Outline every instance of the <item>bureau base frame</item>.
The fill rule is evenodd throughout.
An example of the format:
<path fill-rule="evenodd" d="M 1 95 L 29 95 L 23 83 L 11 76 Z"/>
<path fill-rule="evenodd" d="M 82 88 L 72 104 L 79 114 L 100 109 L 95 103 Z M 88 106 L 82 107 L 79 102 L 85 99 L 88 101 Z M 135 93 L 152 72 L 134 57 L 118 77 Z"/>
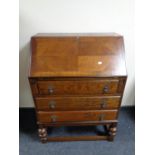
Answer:
<path fill-rule="evenodd" d="M 115 33 L 102 33 L 86 34 L 82 33 L 62 34 L 55 34 L 38 34 L 31 37 L 31 49 L 29 69 L 29 80 L 33 98 L 35 104 L 37 119 L 39 127 L 39 136 L 42 142 L 53 141 L 103 140 L 113 141 L 114 137 L 116 134 L 116 128 L 119 110 L 120 107 L 127 78 L 127 75 L 125 62 L 124 45 L 123 36 Z M 48 137 L 50 136 L 47 131 L 48 127 L 53 126 L 83 126 L 89 125 L 94 126 L 101 125 L 106 127 L 106 132 L 100 135 L 96 134 L 96 136 L 60 137 Z"/>
<path fill-rule="evenodd" d="M 102 135 L 88 136 L 64 136 L 60 137 L 62 136 L 52 137 L 48 137 L 48 135 L 47 128 L 50 126 L 44 125 L 39 125 L 38 133 L 40 138 L 41 142 L 44 143 L 52 141 L 52 142 L 65 141 L 87 141 L 98 140 L 102 140 L 113 141 L 116 134 L 117 128 L 117 123 L 115 122 L 116 123 L 101 124 L 103 125 L 105 129 L 107 134 L 106 135 Z M 76 123 L 75 126 L 78 126 Z M 61 126 L 60 124 L 59 126 Z"/>

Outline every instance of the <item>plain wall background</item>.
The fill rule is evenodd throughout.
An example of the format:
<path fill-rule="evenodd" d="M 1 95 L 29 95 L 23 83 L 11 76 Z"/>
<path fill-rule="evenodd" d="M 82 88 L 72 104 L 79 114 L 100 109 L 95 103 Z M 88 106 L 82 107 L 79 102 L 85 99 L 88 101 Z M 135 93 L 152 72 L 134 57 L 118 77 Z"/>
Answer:
<path fill-rule="evenodd" d="M 20 37 L 19 44 L 20 50 L 19 57 L 19 61 L 20 69 L 19 67 L 20 77 L 20 82 L 19 80 L 20 88 L 20 96 L 19 103 L 20 107 L 33 107 L 34 105 L 32 98 L 30 89 L 27 77 L 28 75 L 28 64 L 30 53 L 30 37 L 36 33 L 40 33 L 73 32 L 115 32 L 120 34 L 124 36 L 125 47 L 126 57 L 126 63 L 128 75 L 127 85 L 126 86 L 122 105 L 126 106 L 130 105 L 134 105 L 134 49 L 134 0 L 20 0 Z"/>

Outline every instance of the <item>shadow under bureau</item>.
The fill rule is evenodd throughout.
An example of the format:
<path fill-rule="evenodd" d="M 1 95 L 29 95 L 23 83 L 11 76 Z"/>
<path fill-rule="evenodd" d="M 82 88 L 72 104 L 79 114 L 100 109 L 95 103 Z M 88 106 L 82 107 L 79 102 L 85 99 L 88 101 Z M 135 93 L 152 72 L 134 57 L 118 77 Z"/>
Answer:
<path fill-rule="evenodd" d="M 91 34 L 78 34 L 37 34 L 31 38 L 31 54 L 29 74 L 29 80 L 35 105 L 39 136 L 42 142 L 51 141 L 83 140 L 107 140 L 112 141 L 116 134 L 119 110 L 127 77 L 125 65 L 123 37 L 115 33 Z M 103 125 L 106 129 L 106 135 L 86 136 L 64 137 L 48 137 L 47 128 L 51 126 L 82 126 L 84 125 Z"/>

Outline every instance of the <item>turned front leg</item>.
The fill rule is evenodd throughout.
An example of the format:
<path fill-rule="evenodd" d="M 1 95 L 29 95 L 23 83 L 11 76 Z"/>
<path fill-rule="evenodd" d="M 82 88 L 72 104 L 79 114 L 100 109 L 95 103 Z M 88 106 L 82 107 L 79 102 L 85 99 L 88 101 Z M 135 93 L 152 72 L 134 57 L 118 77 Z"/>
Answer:
<path fill-rule="evenodd" d="M 112 123 L 109 127 L 108 131 L 109 135 L 109 139 L 107 140 L 112 141 L 113 141 L 116 134 L 117 128 L 117 124 L 115 122 L 113 125 Z"/>
<path fill-rule="evenodd" d="M 44 143 L 47 141 L 47 129 L 43 127 L 41 127 L 38 129 L 38 133 L 41 141 Z"/>

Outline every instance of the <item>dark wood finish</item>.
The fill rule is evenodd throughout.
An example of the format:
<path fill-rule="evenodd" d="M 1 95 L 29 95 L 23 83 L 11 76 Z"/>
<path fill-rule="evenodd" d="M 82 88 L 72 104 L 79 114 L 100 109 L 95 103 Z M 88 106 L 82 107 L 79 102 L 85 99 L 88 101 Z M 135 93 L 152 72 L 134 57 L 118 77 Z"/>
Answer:
<path fill-rule="evenodd" d="M 108 129 L 109 138 L 108 139 L 109 141 L 113 141 L 116 134 L 117 128 L 116 129 L 117 124 L 115 123 L 110 124 L 112 125 L 108 125 L 107 129 Z"/>
<path fill-rule="evenodd" d="M 63 81 L 38 81 L 38 84 L 39 94 L 44 95 L 76 95 L 74 94 L 81 95 L 92 95 L 99 94 L 97 95 L 104 94 L 113 94 L 117 93 L 118 81 L 119 80 L 90 80 L 84 81 L 86 80 L 78 81 L 69 81 L 65 80 Z"/>
<path fill-rule="evenodd" d="M 47 129 L 45 128 L 39 128 L 38 131 L 39 136 L 42 142 L 46 142 L 47 140 Z"/>
<path fill-rule="evenodd" d="M 76 36 L 68 36 L 70 35 L 62 36 L 36 36 L 32 37 L 31 42 L 32 51 L 31 58 L 31 67 L 29 76 L 32 77 L 86 77 L 86 76 L 90 77 L 95 76 L 93 77 L 122 76 L 126 76 L 126 71 L 125 67 L 124 54 L 123 37 L 118 35 L 88 36 L 82 35 Z"/>
<path fill-rule="evenodd" d="M 109 140 L 109 137 L 107 136 L 103 136 L 105 135 L 100 136 L 96 135 L 97 136 L 78 136 L 64 137 L 51 137 L 47 138 L 47 141 L 87 141 L 102 140 Z"/>
<path fill-rule="evenodd" d="M 103 34 L 84 34 L 37 34 L 31 38 L 31 58 L 29 72 L 29 80 L 36 109 L 38 129 L 39 136 L 42 142 L 51 141 L 60 141 L 83 140 L 106 140 L 113 141 L 117 128 L 117 120 L 127 77 L 125 63 L 123 37 L 115 33 Z M 107 135 L 95 136 L 71 137 L 48 137 L 47 128 L 50 126 L 64 126 L 100 125 L 104 125 L 107 131 Z"/>
<path fill-rule="evenodd" d="M 116 120 L 117 118 L 117 110 L 96 110 L 88 111 L 84 110 L 86 111 L 69 111 L 59 112 L 61 111 L 55 112 L 47 112 L 39 111 L 37 114 L 38 121 L 42 123 L 48 123 L 65 122 L 72 122 L 89 121 L 97 121 L 112 120 Z"/>
<path fill-rule="evenodd" d="M 71 97 L 37 97 L 35 98 L 36 106 L 37 110 L 42 110 L 57 111 L 74 110 L 96 110 L 111 109 L 115 109 L 119 107 L 120 100 L 120 96 L 84 96 L 73 96 Z"/>
<path fill-rule="evenodd" d="M 50 123 L 52 122 L 48 123 L 42 123 L 38 121 L 37 124 L 39 125 L 43 125 L 45 127 L 53 126 L 57 127 L 64 126 L 92 126 L 96 125 L 94 126 L 99 125 L 103 125 L 107 124 L 118 123 L 118 120 L 105 120 L 101 121 L 86 121 L 74 122 L 76 121 L 72 122 L 56 122 Z"/>
<path fill-rule="evenodd" d="M 29 81 L 31 89 L 33 96 L 37 95 L 39 92 L 38 93 L 37 80 L 35 79 L 29 79 Z"/>

